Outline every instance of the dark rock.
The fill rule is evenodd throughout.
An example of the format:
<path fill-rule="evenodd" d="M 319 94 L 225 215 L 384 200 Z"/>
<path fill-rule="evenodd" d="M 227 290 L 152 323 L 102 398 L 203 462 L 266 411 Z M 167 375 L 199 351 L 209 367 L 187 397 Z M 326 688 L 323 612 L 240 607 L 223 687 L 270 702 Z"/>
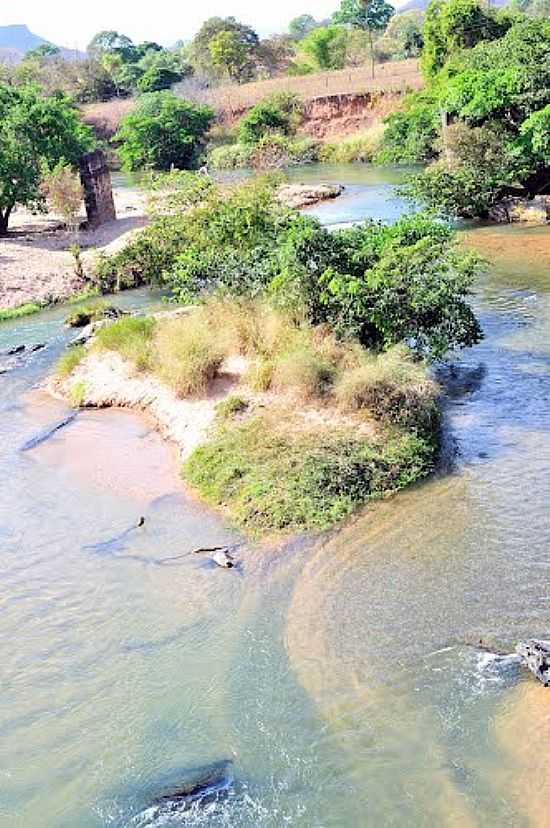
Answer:
<path fill-rule="evenodd" d="M 16 346 L 10 349 L 5 352 L 7 356 L 10 356 L 19 354 L 23 353 L 26 349 L 26 345 L 22 345 Z"/>
<path fill-rule="evenodd" d="M 36 352 L 44 349 L 47 346 L 43 343 L 38 343 L 31 346 L 30 347 L 30 351 L 32 352 Z"/>
<path fill-rule="evenodd" d="M 106 157 L 102 150 L 97 150 L 83 156 L 80 161 L 80 176 L 84 191 L 84 196 L 89 229 L 94 229 L 102 224 L 116 219 L 116 214 L 112 190 L 111 178 Z"/>
<path fill-rule="evenodd" d="M 550 641 L 533 639 L 525 641 L 519 642 L 515 650 L 521 658 L 526 667 L 530 670 L 537 679 L 543 683 L 545 687 L 550 687 Z"/>
<path fill-rule="evenodd" d="M 232 760 L 223 760 L 212 764 L 193 769 L 187 772 L 184 781 L 164 790 L 154 799 L 153 804 L 169 810 L 183 810 L 195 802 L 207 804 L 227 793 L 234 781 L 232 770 Z"/>

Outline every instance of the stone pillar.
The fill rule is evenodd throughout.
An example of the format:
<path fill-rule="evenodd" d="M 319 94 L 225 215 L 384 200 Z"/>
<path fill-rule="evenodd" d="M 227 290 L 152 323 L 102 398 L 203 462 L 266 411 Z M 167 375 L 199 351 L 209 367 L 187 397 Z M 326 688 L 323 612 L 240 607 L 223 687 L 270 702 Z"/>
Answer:
<path fill-rule="evenodd" d="M 80 176 L 84 191 L 84 197 L 89 229 L 94 229 L 104 223 L 116 219 L 116 214 L 112 190 L 111 178 L 105 155 L 102 150 L 97 150 L 83 156 L 80 161 Z"/>

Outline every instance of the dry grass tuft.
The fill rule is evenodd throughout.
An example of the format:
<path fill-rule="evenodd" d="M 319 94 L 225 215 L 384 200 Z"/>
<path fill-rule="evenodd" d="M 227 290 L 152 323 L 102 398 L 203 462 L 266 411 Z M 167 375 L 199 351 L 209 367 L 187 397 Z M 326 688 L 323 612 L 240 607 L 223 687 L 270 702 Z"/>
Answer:
<path fill-rule="evenodd" d="M 155 362 L 154 367 L 155 373 L 173 389 L 178 397 L 197 396 L 207 391 L 209 383 L 214 379 L 224 358 L 225 352 L 223 347 L 216 339 L 215 331 L 207 324 L 203 314 L 199 312 L 183 319 L 167 320 L 158 326 L 154 340 Z"/>

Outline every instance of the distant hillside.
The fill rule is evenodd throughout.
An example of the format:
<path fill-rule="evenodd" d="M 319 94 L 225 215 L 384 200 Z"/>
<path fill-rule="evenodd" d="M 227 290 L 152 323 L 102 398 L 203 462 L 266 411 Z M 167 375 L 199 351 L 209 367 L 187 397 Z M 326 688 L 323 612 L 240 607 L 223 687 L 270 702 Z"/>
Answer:
<path fill-rule="evenodd" d="M 27 26 L 23 24 L 14 25 L 0 26 L 0 60 L 5 60 L 11 62 L 15 62 L 19 60 L 28 52 L 44 44 L 51 42 L 31 32 Z M 63 58 L 72 59 L 81 59 L 86 56 L 83 53 L 60 47 Z"/>

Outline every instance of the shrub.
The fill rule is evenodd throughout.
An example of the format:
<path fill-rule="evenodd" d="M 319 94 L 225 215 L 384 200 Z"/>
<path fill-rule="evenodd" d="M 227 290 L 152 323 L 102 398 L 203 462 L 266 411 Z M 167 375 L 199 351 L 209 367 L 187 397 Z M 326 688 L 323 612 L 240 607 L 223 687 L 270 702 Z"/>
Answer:
<path fill-rule="evenodd" d="M 343 374 L 335 390 L 336 398 L 342 407 L 354 410 L 368 409 L 374 418 L 385 423 L 395 424 L 429 434 L 433 432 L 438 422 L 439 417 L 436 399 L 438 390 L 437 385 L 427 377 L 424 365 L 414 360 L 410 351 L 405 346 L 396 346 L 385 353 L 365 360 L 363 365 Z"/>
<path fill-rule="evenodd" d="M 240 143 L 224 145 L 211 149 L 208 156 L 208 163 L 213 169 L 218 170 L 236 169 L 249 166 L 252 147 Z"/>
<path fill-rule="evenodd" d="M 113 140 L 121 143 L 119 153 L 125 169 L 131 171 L 146 168 L 169 170 L 172 166 L 179 169 L 188 168 L 194 164 L 202 147 L 204 137 L 214 117 L 213 111 L 208 106 L 196 105 L 178 97 L 170 91 L 148 93 L 139 98 L 135 108 L 123 118 L 120 128 Z"/>
<path fill-rule="evenodd" d="M 38 312 L 46 307 L 46 305 L 41 303 L 30 302 L 11 308 L 0 309 L 0 322 L 19 318 L 24 316 L 33 314 Z"/>
<path fill-rule="evenodd" d="M 266 392 L 270 389 L 273 377 L 274 367 L 272 360 L 264 359 L 255 359 L 250 365 L 245 377 L 247 383 L 252 390 L 259 392 Z"/>
<path fill-rule="evenodd" d="M 67 349 L 57 362 L 55 371 L 56 375 L 59 379 L 64 379 L 70 375 L 80 363 L 86 354 L 86 349 L 82 346 L 75 346 Z"/>
<path fill-rule="evenodd" d="M 411 93 L 405 100 L 403 110 L 390 114 L 384 119 L 385 127 L 380 150 L 375 157 L 375 161 L 382 164 L 401 163 L 421 163 L 432 159 L 437 155 L 436 142 L 439 136 L 440 124 L 440 116 L 437 102 L 428 92 Z"/>
<path fill-rule="evenodd" d="M 164 321 L 158 326 L 155 337 L 155 372 L 174 390 L 179 398 L 204 393 L 215 376 L 224 358 L 224 351 L 216 341 L 215 332 L 205 322 L 203 315 L 199 313 L 188 317 L 183 321 L 179 319 Z"/>
<path fill-rule="evenodd" d="M 297 347 L 279 356 L 274 365 L 271 386 L 275 389 L 281 391 L 289 391 L 303 400 L 322 397 L 329 391 L 334 378 L 335 372 L 334 367 L 309 345 L 305 343 L 301 347 Z"/>
<path fill-rule="evenodd" d="M 360 162 L 367 163 L 372 161 L 379 148 L 383 132 L 383 127 L 377 126 L 370 129 L 362 134 L 357 134 L 343 138 L 337 142 L 331 142 L 320 145 L 318 153 L 319 161 L 326 163 L 349 163 Z"/>
<path fill-rule="evenodd" d="M 98 348 L 118 352 L 122 358 L 131 362 L 138 371 L 145 371 L 150 369 L 152 364 L 152 340 L 156 324 L 154 319 L 142 317 L 123 317 L 115 322 L 99 329 L 96 335 L 95 340 Z"/>
<path fill-rule="evenodd" d="M 249 402 L 240 396 L 236 395 L 231 395 L 216 405 L 216 414 L 221 419 L 231 419 L 236 415 L 245 412 L 249 406 Z"/>
<path fill-rule="evenodd" d="M 41 188 L 50 210 L 62 216 L 66 226 L 74 230 L 78 225 L 79 221 L 78 217 L 83 198 L 83 188 L 78 174 L 68 165 L 63 162 L 58 162 L 51 171 L 46 171 L 43 175 Z"/>
<path fill-rule="evenodd" d="M 294 135 L 301 119 L 303 107 L 298 96 L 290 93 L 281 92 L 264 99 L 253 107 L 249 111 L 242 119 L 239 126 L 239 140 L 242 144 L 250 146 L 255 145 L 263 138 L 274 133 L 289 136 Z"/>
<path fill-rule="evenodd" d="M 272 531 L 300 531 L 326 528 L 350 514 L 356 507 L 372 498 L 394 491 L 426 475 L 432 468 L 435 452 L 434 442 L 412 435 L 395 434 L 383 445 L 366 441 L 359 435 L 342 430 L 309 431 L 285 411 L 219 427 L 217 433 L 208 444 L 195 450 L 184 466 L 184 476 L 213 505 L 226 507 L 237 524 L 254 534 Z"/>

